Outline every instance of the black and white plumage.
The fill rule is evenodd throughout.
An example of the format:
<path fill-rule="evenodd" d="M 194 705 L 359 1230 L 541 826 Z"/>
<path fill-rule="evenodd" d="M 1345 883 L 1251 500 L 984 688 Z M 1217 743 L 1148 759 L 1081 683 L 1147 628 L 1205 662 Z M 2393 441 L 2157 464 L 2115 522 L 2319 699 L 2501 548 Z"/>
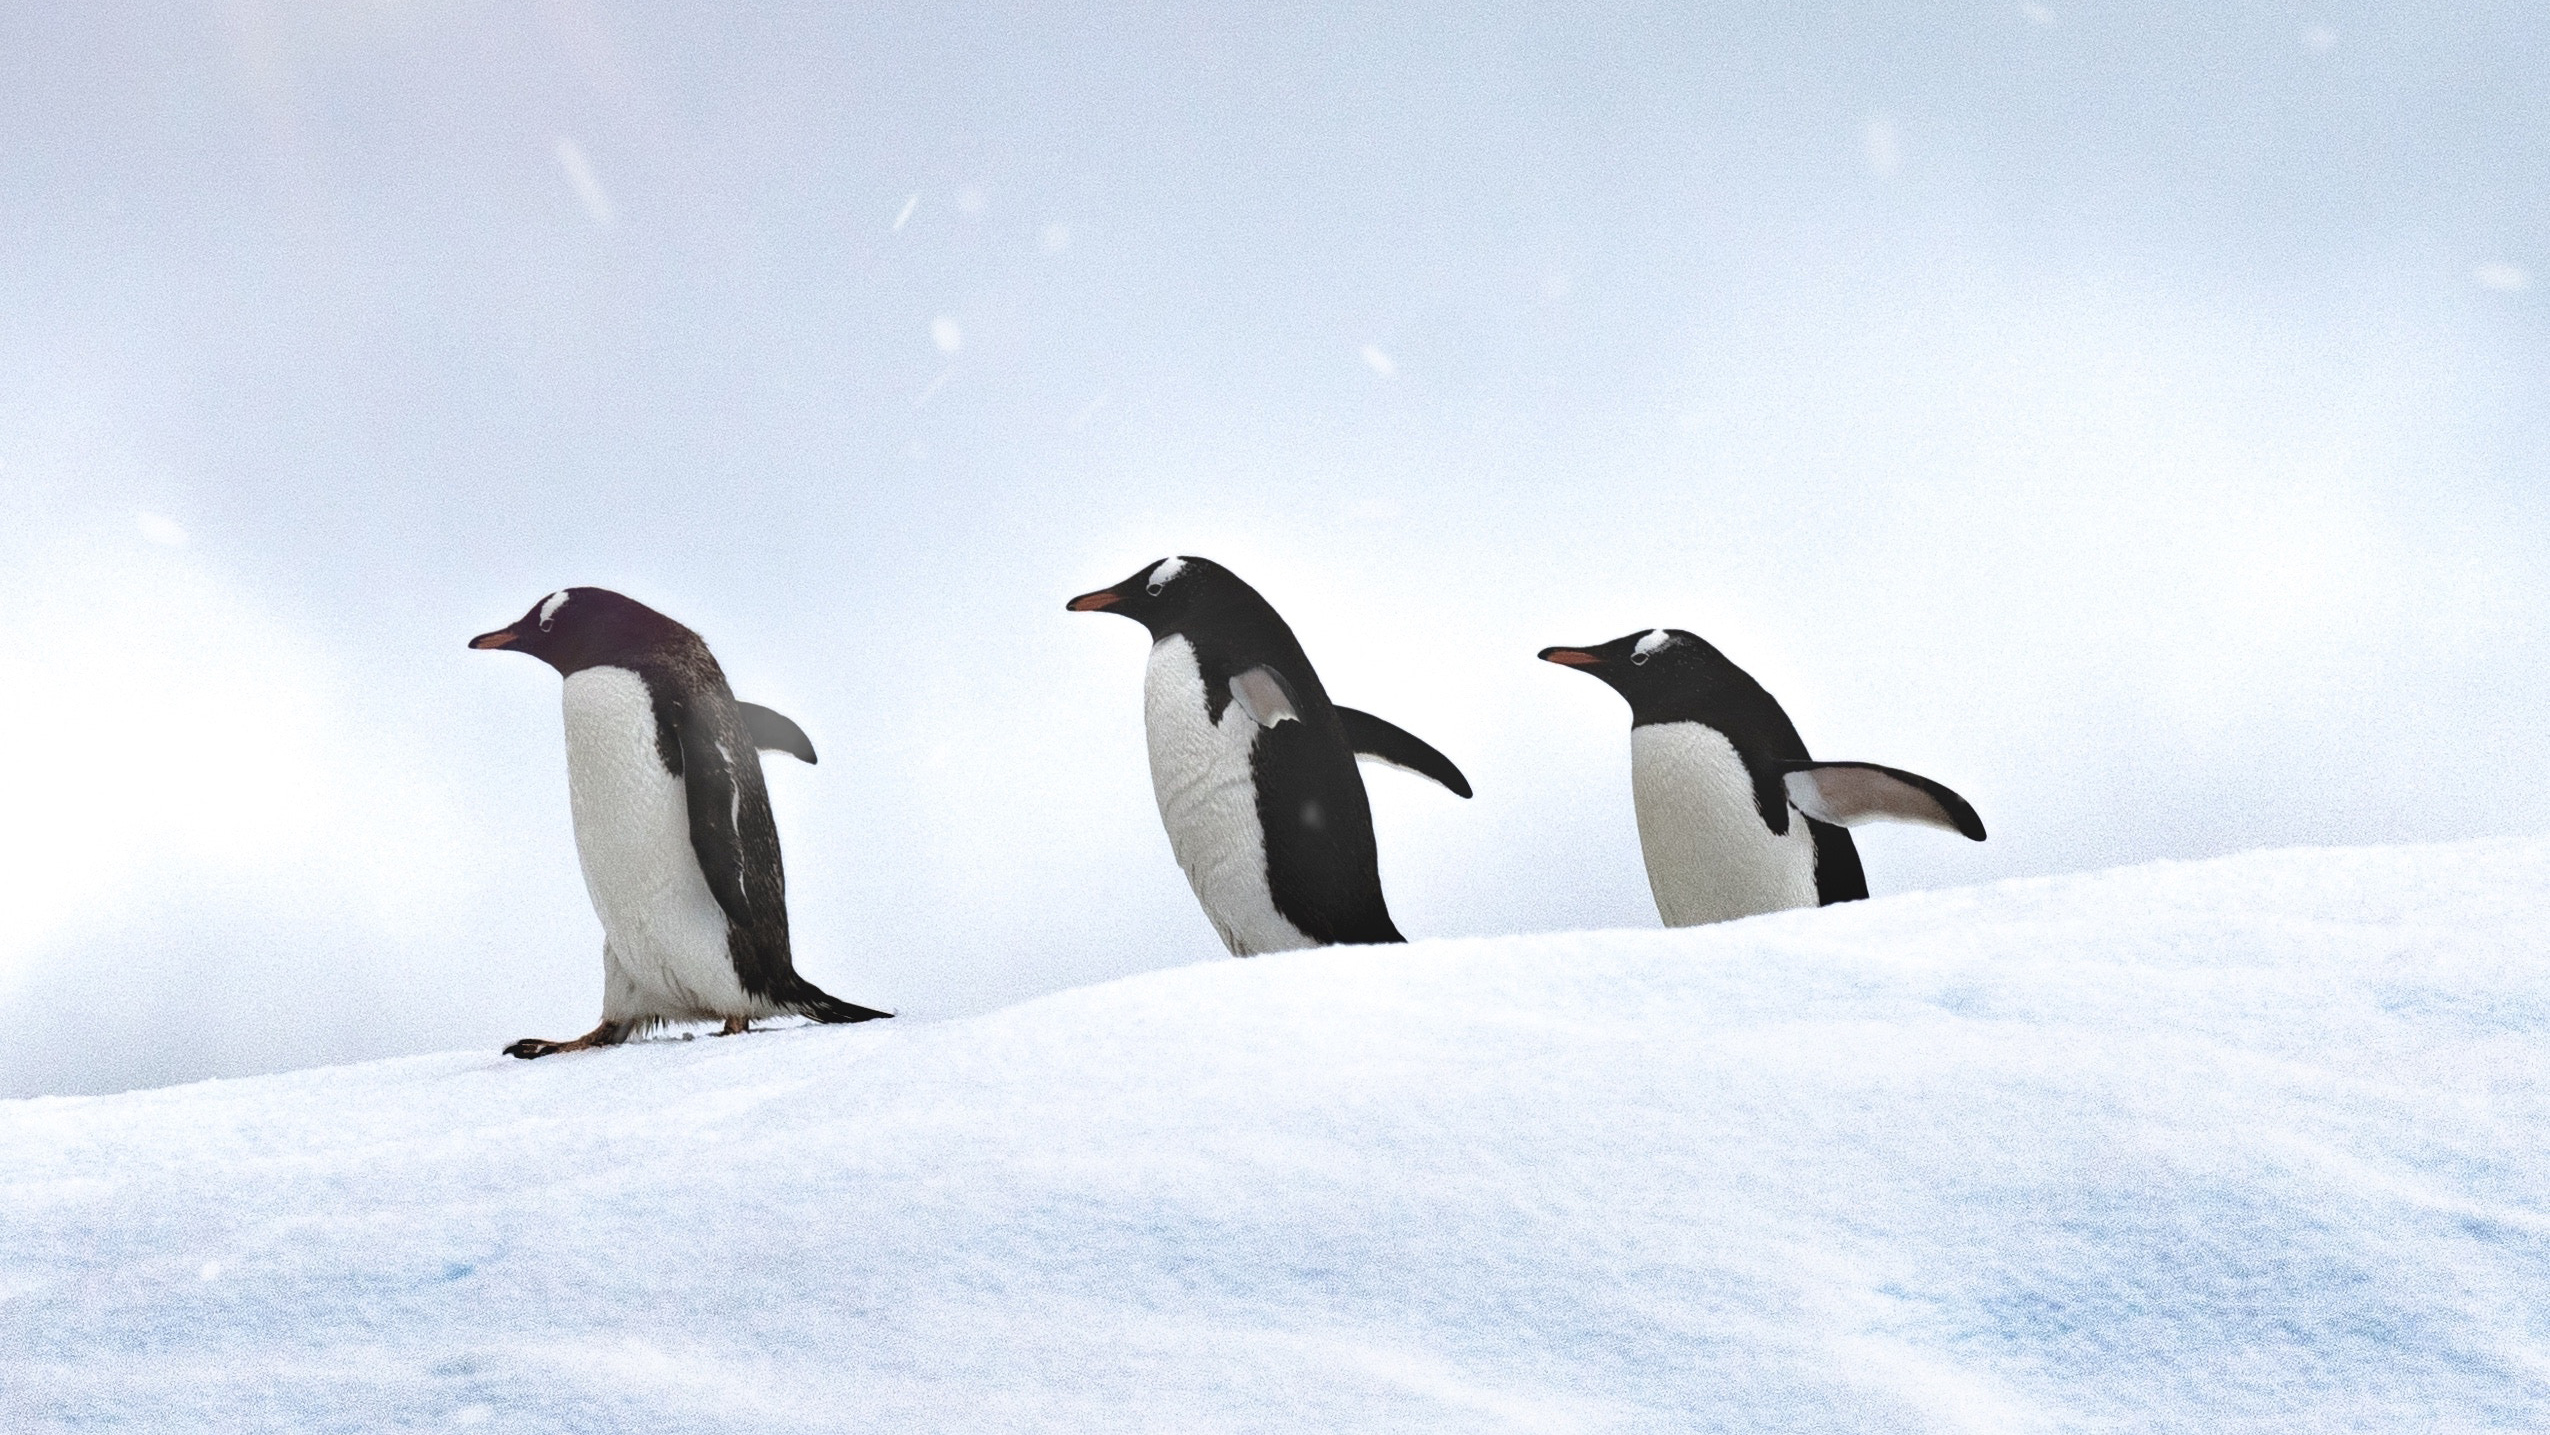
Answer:
<path fill-rule="evenodd" d="M 588 891 L 606 935 L 603 1021 L 588 1035 L 566 1043 L 526 1038 L 506 1050 L 523 1058 L 621 1042 L 667 1021 L 722 1021 L 731 1033 L 759 1019 L 793 1012 L 821 1022 L 853 1022 L 891 1015 L 835 999 L 797 975 L 792 962 L 780 848 L 757 749 L 782 750 L 812 764 L 816 753 L 800 727 L 775 711 L 736 701 L 717 662 L 697 633 L 633 600 L 602 588 L 577 587 L 551 594 L 510 627 L 473 638 L 471 648 L 529 652 L 561 672 L 573 826 Z"/>
<path fill-rule="evenodd" d="M 1466 799 L 1471 788 L 1457 768 L 1431 746 L 1375 716 L 1333 704 L 1291 630 L 1263 597 L 1227 569 L 1199 557 L 1174 557 L 1149 565 L 1115 586 L 1070 599 L 1069 610 L 1113 612 L 1145 624 L 1154 639 L 1145 680 L 1145 723 L 1155 794 L 1171 846 L 1209 920 L 1231 953 L 1241 956 L 1324 945 L 1402 942 L 1383 898 L 1367 796 L 1355 762 L 1360 754 L 1425 775 Z"/>
<path fill-rule="evenodd" d="M 1713 646 L 1687 631 L 1655 629 L 1634 633 L 1591 648 L 1545 648 L 1540 658 L 1587 672 L 1612 686 L 1631 705 L 1633 794 L 1645 865 L 1663 923 L 1675 927 L 1866 898 L 1867 882 L 1848 826 L 1885 819 L 1939 826 L 1982 842 L 1985 828 L 1970 804 L 1945 786 L 1916 774 L 1865 762 L 1815 762 L 1776 698 Z"/>

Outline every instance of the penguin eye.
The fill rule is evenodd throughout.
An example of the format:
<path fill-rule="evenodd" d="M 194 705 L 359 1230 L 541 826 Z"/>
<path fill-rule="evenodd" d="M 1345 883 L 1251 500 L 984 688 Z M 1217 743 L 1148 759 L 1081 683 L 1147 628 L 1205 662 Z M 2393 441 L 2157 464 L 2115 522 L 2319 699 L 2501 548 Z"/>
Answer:
<path fill-rule="evenodd" d="M 1634 665 L 1645 665 L 1649 660 L 1649 654 L 1642 652 L 1632 653 L 1630 661 Z"/>
<path fill-rule="evenodd" d="M 1161 595 L 1164 590 L 1164 585 L 1156 583 L 1146 585 L 1146 591 L 1148 595 L 1156 597 Z"/>

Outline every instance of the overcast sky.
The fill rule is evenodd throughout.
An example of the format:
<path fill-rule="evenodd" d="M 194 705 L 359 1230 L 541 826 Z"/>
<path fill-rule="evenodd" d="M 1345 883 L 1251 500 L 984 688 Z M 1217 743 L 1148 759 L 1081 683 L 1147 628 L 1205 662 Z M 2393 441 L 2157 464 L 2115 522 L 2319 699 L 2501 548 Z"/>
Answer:
<path fill-rule="evenodd" d="M 771 762 L 802 971 L 842 997 L 932 1019 L 1220 952 L 1159 831 L 1140 737 L 1141 630 L 1061 603 L 1172 552 L 1229 564 L 1288 616 L 1333 694 L 1427 737 L 1469 772 L 1476 801 L 1369 768 L 1390 903 L 1410 936 L 1654 924 L 1630 812 L 1626 706 L 1533 652 L 1664 624 L 1706 635 L 1780 696 L 1817 755 L 1905 766 L 1958 787 L 1992 826 L 1982 847 L 1920 828 L 1861 832 L 1878 893 L 2285 844 L 2419 841 L 2541 829 L 2550 614 L 2550 13 L 2540 6 L 2146 3 L 1419 7 L 763 5 L 237 0 L 158 6 L 19 6 L 0 13 L 0 728 L 14 767 L 0 849 L 0 1094 L 93 1090 L 584 1031 L 600 1008 L 599 941 L 569 835 L 555 674 L 463 643 L 564 584 L 616 587 L 699 629 L 742 694 L 799 719 L 823 763 Z"/>

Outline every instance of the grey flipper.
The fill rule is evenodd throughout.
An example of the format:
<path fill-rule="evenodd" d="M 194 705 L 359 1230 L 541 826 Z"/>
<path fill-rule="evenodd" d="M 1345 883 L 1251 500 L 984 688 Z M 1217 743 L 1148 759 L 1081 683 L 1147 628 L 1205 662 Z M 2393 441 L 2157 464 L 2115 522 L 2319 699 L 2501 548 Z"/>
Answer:
<path fill-rule="evenodd" d="M 780 751 L 788 753 L 811 765 L 818 761 L 810 740 L 798 724 L 778 712 L 756 704 L 738 701 L 738 705 L 747 730 L 756 748 L 765 751 Z"/>
<path fill-rule="evenodd" d="M 1848 827 L 1874 821 L 1904 821 L 1939 827 L 1982 842 L 1986 828 L 1972 806 L 1948 787 L 1916 774 L 1871 763 L 1847 762 L 1786 761 L 1779 764 L 1788 797 L 1806 815 L 1819 821 Z"/>
<path fill-rule="evenodd" d="M 1282 721 L 1299 721 L 1299 713 L 1289 683 L 1272 667 L 1260 665 L 1237 674 L 1229 680 L 1228 687 L 1233 701 L 1262 728 L 1272 728 Z"/>
<path fill-rule="evenodd" d="M 1343 706 L 1335 707 L 1350 748 L 1357 753 L 1432 779 L 1464 799 L 1472 797 L 1472 789 L 1463 774 L 1447 757 L 1410 733 L 1376 716 Z"/>

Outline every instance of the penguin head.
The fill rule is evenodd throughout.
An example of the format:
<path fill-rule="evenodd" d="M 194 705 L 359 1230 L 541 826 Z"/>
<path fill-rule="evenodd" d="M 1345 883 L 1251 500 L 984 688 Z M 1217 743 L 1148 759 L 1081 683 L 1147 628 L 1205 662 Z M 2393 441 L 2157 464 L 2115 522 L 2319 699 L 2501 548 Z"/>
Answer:
<path fill-rule="evenodd" d="M 1549 647 L 1537 654 L 1542 660 L 1578 669 L 1607 683 L 1629 702 L 1635 715 L 1643 716 L 1669 706 L 1677 706 L 1743 675 L 1715 647 L 1685 630 L 1651 629 L 1635 632 L 1593 647 Z"/>
<path fill-rule="evenodd" d="M 1142 622 L 1156 640 L 1180 630 L 1190 617 L 1228 601 L 1236 593 L 1252 593 L 1232 573 L 1208 559 L 1180 555 L 1149 564 L 1118 584 L 1072 598 L 1066 605 L 1069 611 L 1106 611 Z"/>
<path fill-rule="evenodd" d="M 536 656 L 565 675 L 598 665 L 620 665 L 686 631 L 669 618 L 621 594 L 601 588 L 573 587 L 552 593 L 538 602 L 511 626 L 474 637 L 468 644 L 472 649 L 502 649 Z"/>

